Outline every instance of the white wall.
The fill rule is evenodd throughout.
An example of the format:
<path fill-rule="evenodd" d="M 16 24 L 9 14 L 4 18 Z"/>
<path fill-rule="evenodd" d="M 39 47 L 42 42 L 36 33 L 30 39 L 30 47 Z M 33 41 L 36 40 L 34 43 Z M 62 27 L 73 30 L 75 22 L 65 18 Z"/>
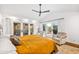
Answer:
<path fill-rule="evenodd" d="M 51 20 L 60 18 L 64 18 L 61 22 L 60 20 L 60 25 L 59 25 L 61 29 L 59 30 L 62 31 L 63 31 L 67 33 L 68 37 L 68 39 L 75 40 L 79 41 L 79 12 L 59 12 L 55 14 L 52 13 L 44 18 L 43 19 L 47 20 Z"/>
<path fill-rule="evenodd" d="M 67 14 L 65 18 L 63 23 L 64 31 L 68 33 L 69 39 L 75 40 L 79 41 L 79 35 L 78 37 L 79 33 L 79 12 L 74 12 L 76 13 L 71 13 Z"/>
<path fill-rule="evenodd" d="M 0 25 L 2 28 L 0 31 L 0 34 L 3 35 L 3 21 L 2 22 L 3 18 L 1 14 L 0 15 Z"/>
<path fill-rule="evenodd" d="M 0 13 L 0 24 L 2 24 L 2 15 Z"/>

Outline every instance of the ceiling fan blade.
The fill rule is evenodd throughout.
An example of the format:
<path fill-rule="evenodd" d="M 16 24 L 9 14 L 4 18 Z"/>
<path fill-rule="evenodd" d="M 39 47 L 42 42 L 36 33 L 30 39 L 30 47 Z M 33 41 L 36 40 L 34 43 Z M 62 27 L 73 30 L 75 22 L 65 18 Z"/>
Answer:
<path fill-rule="evenodd" d="M 51 10 L 47 10 L 45 11 L 40 12 L 42 13 L 51 12 L 49 11 Z"/>
<path fill-rule="evenodd" d="M 32 11 L 39 13 L 40 12 L 32 9 Z"/>

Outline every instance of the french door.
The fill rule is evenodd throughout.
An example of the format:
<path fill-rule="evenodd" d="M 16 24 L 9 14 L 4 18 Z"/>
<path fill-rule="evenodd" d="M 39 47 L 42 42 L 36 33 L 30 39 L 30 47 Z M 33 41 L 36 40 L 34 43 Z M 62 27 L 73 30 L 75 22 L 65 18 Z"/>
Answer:
<path fill-rule="evenodd" d="M 14 26 L 13 27 L 14 31 L 14 35 L 19 36 L 28 35 L 32 35 L 34 32 L 34 28 L 33 24 L 23 23 L 13 23 Z"/>

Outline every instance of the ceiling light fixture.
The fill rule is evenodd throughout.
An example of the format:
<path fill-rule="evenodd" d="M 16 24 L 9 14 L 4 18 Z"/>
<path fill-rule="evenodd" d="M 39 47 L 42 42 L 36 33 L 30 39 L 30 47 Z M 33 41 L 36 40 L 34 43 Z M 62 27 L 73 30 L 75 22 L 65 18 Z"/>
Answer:
<path fill-rule="evenodd" d="M 42 4 L 39 4 L 39 11 L 32 9 L 32 11 L 39 13 L 39 16 L 41 16 L 41 13 L 46 13 L 51 11 L 49 10 L 42 11 L 41 8 Z"/>

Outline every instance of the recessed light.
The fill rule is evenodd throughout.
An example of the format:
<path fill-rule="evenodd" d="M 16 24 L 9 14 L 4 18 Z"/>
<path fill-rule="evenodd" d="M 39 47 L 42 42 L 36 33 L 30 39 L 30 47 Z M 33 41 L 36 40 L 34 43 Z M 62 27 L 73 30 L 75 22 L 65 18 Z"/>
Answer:
<path fill-rule="evenodd" d="M 29 22 L 29 20 L 27 19 L 22 19 L 23 22 Z"/>
<path fill-rule="evenodd" d="M 32 20 L 32 23 L 36 23 L 36 20 Z"/>
<path fill-rule="evenodd" d="M 47 26 L 50 27 L 51 25 L 51 23 L 48 23 Z"/>

